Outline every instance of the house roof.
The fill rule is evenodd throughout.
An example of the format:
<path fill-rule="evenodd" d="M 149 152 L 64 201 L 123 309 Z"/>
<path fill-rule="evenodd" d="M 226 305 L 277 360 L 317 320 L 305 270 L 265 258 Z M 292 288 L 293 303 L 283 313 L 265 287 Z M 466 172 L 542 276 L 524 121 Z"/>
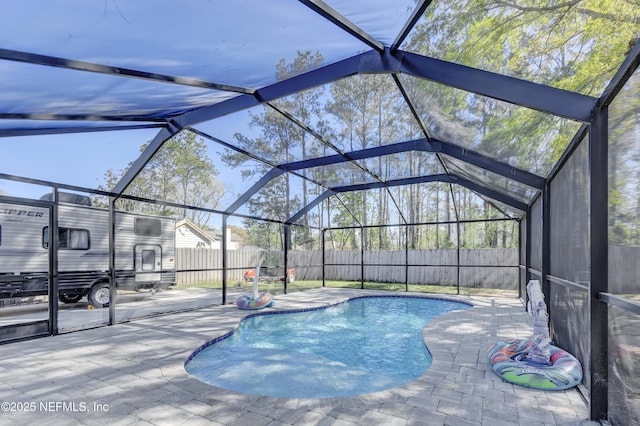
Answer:
<path fill-rule="evenodd" d="M 175 227 L 178 229 L 183 226 L 190 227 L 191 231 L 199 236 L 203 239 L 208 241 L 212 243 L 218 241 L 210 235 L 188 219 L 183 219 L 176 223 Z"/>
<path fill-rule="evenodd" d="M 222 231 L 218 229 L 214 229 L 212 230 L 208 230 L 204 232 L 207 232 L 214 240 L 218 241 L 222 239 Z M 227 231 L 230 236 L 230 240 L 235 242 L 239 242 L 243 239 L 240 236 L 228 229 Z"/>

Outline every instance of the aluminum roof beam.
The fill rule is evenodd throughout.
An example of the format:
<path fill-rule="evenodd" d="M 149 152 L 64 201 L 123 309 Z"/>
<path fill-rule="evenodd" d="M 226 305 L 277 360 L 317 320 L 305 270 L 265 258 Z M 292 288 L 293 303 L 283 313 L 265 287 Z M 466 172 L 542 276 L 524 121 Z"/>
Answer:
<path fill-rule="evenodd" d="M 384 45 L 364 31 L 330 6 L 321 0 L 299 0 L 300 2 L 350 34 L 374 49 L 380 51 L 384 51 Z"/>
<path fill-rule="evenodd" d="M 387 187 L 403 186 L 407 185 L 434 182 L 438 182 L 458 184 L 476 192 L 491 198 L 522 211 L 526 211 L 527 204 L 507 195 L 485 187 L 481 185 L 455 175 L 437 174 L 439 175 L 422 176 L 392 180 L 381 183 L 378 182 L 338 187 L 332 188 L 332 191 L 339 193 L 373 189 Z"/>
<path fill-rule="evenodd" d="M 375 51 L 368 51 L 348 58 L 269 85 L 257 90 L 253 95 L 243 94 L 231 99 L 209 106 L 200 108 L 175 118 L 176 122 L 184 126 L 192 125 L 246 109 L 307 89 L 360 73 L 363 61 L 369 64 L 377 62 L 380 66 L 380 54 Z"/>
<path fill-rule="evenodd" d="M 371 148 L 339 154 L 288 163 L 275 167 L 265 175 L 248 190 L 225 211 L 228 215 L 233 213 L 271 180 L 287 172 L 370 158 L 386 155 L 407 152 L 412 150 L 445 154 L 458 159 L 539 190 L 544 188 L 545 179 L 536 175 L 495 160 L 473 151 L 445 142 L 437 140 L 418 139 L 410 141 Z M 502 192 L 479 186 L 474 186 L 474 190 L 498 201 L 504 202 L 501 197 L 510 197 Z M 399 182 L 403 180 L 395 180 L 393 181 L 381 181 L 366 185 L 378 185 L 375 187 L 388 187 L 390 182 Z M 334 193 L 347 191 L 348 186 L 331 188 Z M 452 175 L 456 180 L 448 183 L 459 183 L 461 178 Z M 425 178 L 428 183 L 431 176 L 417 178 L 413 177 L 408 179 L 418 179 Z M 362 185 L 354 185 L 359 188 L 353 190 L 363 190 Z M 440 178 L 439 182 L 446 182 Z M 512 199 L 508 204 L 516 201 Z"/>
<path fill-rule="evenodd" d="M 323 193 L 306 206 L 290 217 L 285 223 L 290 224 L 294 223 L 325 199 L 332 195 L 346 192 L 350 192 L 409 185 L 434 182 L 441 182 L 461 185 L 473 191 L 486 196 L 523 212 L 527 210 L 527 204 L 506 195 L 460 177 L 453 175 L 439 174 L 437 175 L 424 176 L 392 180 L 385 182 L 377 182 L 337 187 L 328 190 Z"/>
<path fill-rule="evenodd" d="M 451 175 L 441 174 L 433 175 L 396 179 L 383 182 L 374 182 L 361 184 L 347 185 L 332 188 L 332 191 L 340 193 L 376 189 L 387 187 L 403 186 L 405 185 L 436 182 L 449 182 L 451 178 Z"/>
<path fill-rule="evenodd" d="M 527 204 L 510 196 L 494 190 L 472 181 L 456 176 L 451 176 L 452 180 L 450 183 L 454 183 L 465 187 L 470 190 L 502 203 L 515 209 L 524 212 L 527 210 Z"/>
<path fill-rule="evenodd" d="M 354 160 L 358 160 L 411 151 L 412 150 L 445 154 L 486 170 L 540 190 L 544 188 L 545 179 L 539 176 L 493 159 L 471 150 L 446 142 L 434 139 L 430 141 L 426 139 L 415 140 L 349 152 L 342 155 L 334 155 L 288 163 L 281 166 L 285 170 L 290 171 L 339 163 Z"/>
<path fill-rule="evenodd" d="M 590 122 L 592 111 L 597 102 L 596 98 L 565 90 L 478 69 L 412 53 L 400 51 L 402 66 L 401 71 L 407 74 L 437 82 L 445 85 L 547 113 L 585 123 Z"/>
<path fill-rule="evenodd" d="M 586 123 L 590 121 L 591 111 L 597 102 L 596 98 L 519 79 L 402 51 L 391 53 L 387 47 L 382 51 L 369 51 L 306 73 L 273 84 L 257 90 L 192 79 L 146 72 L 6 49 L 0 49 L 0 59 L 119 76 L 240 93 L 236 98 L 183 114 L 176 122 L 183 127 L 241 110 L 312 87 L 359 73 L 404 73 L 529 108 Z M 630 55 L 630 62 L 637 61 L 637 56 Z"/>
<path fill-rule="evenodd" d="M 540 190 L 544 187 L 544 178 L 495 160 L 473 151 L 446 142 L 433 139 L 429 141 L 423 138 L 415 140 L 322 157 L 288 163 L 276 166 L 267 173 L 225 210 L 225 214 L 232 214 L 270 181 L 286 173 L 310 168 L 342 163 L 411 151 L 420 151 L 446 154 L 460 160 L 534 188 Z M 385 187 L 389 181 L 378 180 L 379 187 Z M 496 194 L 506 195 L 494 190 Z"/>
<path fill-rule="evenodd" d="M 240 207 L 245 203 L 256 193 L 261 189 L 270 181 L 282 175 L 286 172 L 284 169 L 278 168 L 273 168 L 263 176 L 259 180 L 241 196 L 229 207 L 225 210 L 225 214 L 232 214 Z"/>
<path fill-rule="evenodd" d="M 432 0 L 420 0 L 418 4 L 392 44 L 390 48 L 391 52 L 396 52 L 417 23 L 423 16 L 428 6 L 431 4 Z"/>
<path fill-rule="evenodd" d="M 215 90 L 248 94 L 253 94 L 255 90 L 241 87 L 204 81 L 192 78 L 173 76 L 130 69 L 56 57 L 0 48 L 0 59 L 39 65 L 84 71 L 116 76 L 121 76 L 155 81 Z"/>
<path fill-rule="evenodd" d="M 545 178 L 494 159 L 474 151 L 448 142 L 432 139 L 431 143 L 435 145 L 440 145 L 439 152 L 499 175 L 539 190 L 544 190 Z"/>
<path fill-rule="evenodd" d="M 253 94 L 241 94 L 234 98 L 189 112 L 175 118 L 176 122 L 183 126 L 192 125 L 255 106 L 307 89 L 360 73 L 403 73 L 456 88 L 576 121 L 588 123 L 598 99 L 589 96 L 457 64 L 403 51 L 392 53 L 386 47 L 383 52 L 373 51 L 365 52 L 351 57 L 261 88 Z"/>
<path fill-rule="evenodd" d="M 303 216 L 309 211 L 314 208 L 323 201 L 333 195 L 337 194 L 334 190 L 327 190 L 321 194 L 300 210 L 292 216 L 285 222 L 288 224 L 293 224 Z M 354 215 L 350 212 L 353 218 L 357 221 Z"/>
<path fill-rule="evenodd" d="M 84 127 L 58 127 L 26 129 L 14 129 L 0 130 L 0 137 L 25 136 L 42 135 L 63 134 L 84 133 L 88 133 L 106 131 L 131 130 L 150 129 L 154 128 L 159 129 L 165 126 L 166 121 L 162 121 L 162 123 L 154 124 L 127 125 L 117 126 L 106 126 Z M 2 118 L 0 114 L 0 119 Z"/>
<path fill-rule="evenodd" d="M 113 192 L 118 196 L 122 194 L 135 178 L 152 158 L 155 154 L 162 146 L 166 140 L 172 137 L 182 129 L 170 122 L 168 128 L 162 129 L 154 138 L 147 147 L 135 161 L 113 188 Z"/>
<path fill-rule="evenodd" d="M 288 171 L 304 169 L 308 168 L 328 165 L 357 160 L 365 159 L 369 158 L 414 150 L 419 150 L 423 146 L 422 141 L 426 141 L 426 139 L 420 139 L 411 141 L 387 145 L 355 151 L 345 153 L 344 155 L 339 154 L 297 161 L 284 164 L 281 167 Z"/>
<path fill-rule="evenodd" d="M 303 122 L 287 112 L 276 106 L 268 102 L 268 105 L 306 132 L 310 134 L 314 137 L 325 146 L 331 149 L 336 152 L 340 155 L 346 158 L 347 161 L 352 161 L 352 159 L 348 158 L 345 153 L 340 150 L 337 146 L 326 140 L 319 134 L 314 130 L 308 126 Z M 381 180 L 377 175 L 368 169 L 357 163 L 353 162 L 354 165 L 377 180 Z"/>
<path fill-rule="evenodd" d="M 168 119 L 153 117 L 127 116 L 117 115 L 119 116 L 102 116 L 94 114 L 83 115 L 77 114 L 72 115 L 50 114 L 17 113 L 16 113 L 0 113 L 0 119 L 31 120 L 47 120 L 70 121 L 108 121 L 131 122 L 142 122 L 151 123 L 156 122 L 165 124 Z"/>
<path fill-rule="evenodd" d="M 607 86 L 600 98 L 601 103 L 600 107 L 608 106 L 613 100 L 618 93 L 640 65 L 640 42 L 636 42 L 627 55 L 625 60 Z"/>

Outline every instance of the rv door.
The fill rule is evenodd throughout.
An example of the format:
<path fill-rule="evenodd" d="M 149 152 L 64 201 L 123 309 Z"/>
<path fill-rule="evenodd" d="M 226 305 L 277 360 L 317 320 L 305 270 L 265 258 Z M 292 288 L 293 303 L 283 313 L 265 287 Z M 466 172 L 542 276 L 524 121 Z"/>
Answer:
<path fill-rule="evenodd" d="M 158 245 L 135 245 L 135 282 L 157 282 L 161 280 L 162 258 L 162 248 Z"/>

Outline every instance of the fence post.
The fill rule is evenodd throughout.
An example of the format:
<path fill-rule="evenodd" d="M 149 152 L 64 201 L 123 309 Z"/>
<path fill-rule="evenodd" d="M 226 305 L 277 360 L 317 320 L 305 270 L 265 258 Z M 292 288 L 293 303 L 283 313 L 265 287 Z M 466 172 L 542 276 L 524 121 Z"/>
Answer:
<path fill-rule="evenodd" d="M 405 224 L 405 289 L 408 293 L 409 289 L 408 290 L 409 279 L 409 260 L 408 258 L 409 254 L 408 233 L 408 226 L 409 225 Z"/>
<path fill-rule="evenodd" d="M 59 288 L 58 265 L 58 248 L 59 242 L 58 219 L 58 188 L 52 188 L 53 199 L 53 203 L 49 208 L 49 239 L 47 242 L 48 246 L 49 266 L 48 270 L 49 276 L 49 311 L 50 316 L 49 333 L 52 335 L 57 335 L 59 331 L 58 324 L 58 298 Z M 110 318 L 115 318 L 115 312 Z M 109 325 L 113 325 L 111 319 Z M 112 232 L 110 227 L 110 236 Z M 115 271 L 115 267 L 111 270 Z"/>
<path fill-rule="evenodd" d="M 222 255 L 222 305 L 226 305 L 227 287 L 227 221 L 228 215 L 223 215 L 222 220 L 222 241 L 221 245 Z"/>
<path fill-rule="evenodd" d="M 115 309 L 117 292 L 116 253 L 116 237 L 115 233 L 116 213 L 115 206 L 116 198 L 110 195 L 109 200 L 109 231 L 108 235 L 109 241 L 109 290 L 110 294 L 109 313 L 109 318 L 108 325 L 114 325 L 116 320 L 116 314 Z M 57 231 L 54 235 L 57 235 Z"/>
<path fill-rule="evenodd" d="M 283 249 L 284 265 L 284 294 L 287 294 L 288 278 L 288 252 L 289 248 L 290 228 L 288 224 L 284 224 L 284 245 Z"/>
<path fill-rule="evenodd" d="M 456 220 L 456 224 L 457 246 L 456 252 L 457 258 L 457 293 L 459 296 L 460 292 L 460 249 L 460 243 L 461 239 L 460 236 L 460 231 L 461 229 L 459 220 Z"/>
<path fill-rule="evenodd" d="M 326 252 L 325 233 L 326 229 L 322 229 L 321 231 L 321 235 L 322 241 L 321 240 L 322 260 L 321 278 L 322 280 L 322 287 L 325 287 L 325 270 L 326 256 Z"/>
<path fill-rule="evenodd" d="M 365 234 L 366 230 L 365 228 L 361 226 L 361 278 L 361 289 L 364 289 L 364 276 L 365 272 L 364 259 L 364 250 Z"/>

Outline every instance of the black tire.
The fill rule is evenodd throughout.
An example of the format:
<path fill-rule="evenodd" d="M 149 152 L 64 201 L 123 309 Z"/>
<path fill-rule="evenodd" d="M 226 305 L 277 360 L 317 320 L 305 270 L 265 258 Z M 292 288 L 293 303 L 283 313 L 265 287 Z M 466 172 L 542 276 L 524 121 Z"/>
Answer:
<path fill-rule="evenodd" d="M 90 304 L 97 308 L 109 307 L 110 297 L 110 290 L 108 282 L 101 282 L 92 286 L 89 291 L 87 296 Z"/>
<path fill-rule="evenodd" d="M 71 304 L 76 303 L 83 297 L 83 293 L 73 292 L 60 292 L 59 294 L 59 298 L 60 302 L 67 304 Z"/>

